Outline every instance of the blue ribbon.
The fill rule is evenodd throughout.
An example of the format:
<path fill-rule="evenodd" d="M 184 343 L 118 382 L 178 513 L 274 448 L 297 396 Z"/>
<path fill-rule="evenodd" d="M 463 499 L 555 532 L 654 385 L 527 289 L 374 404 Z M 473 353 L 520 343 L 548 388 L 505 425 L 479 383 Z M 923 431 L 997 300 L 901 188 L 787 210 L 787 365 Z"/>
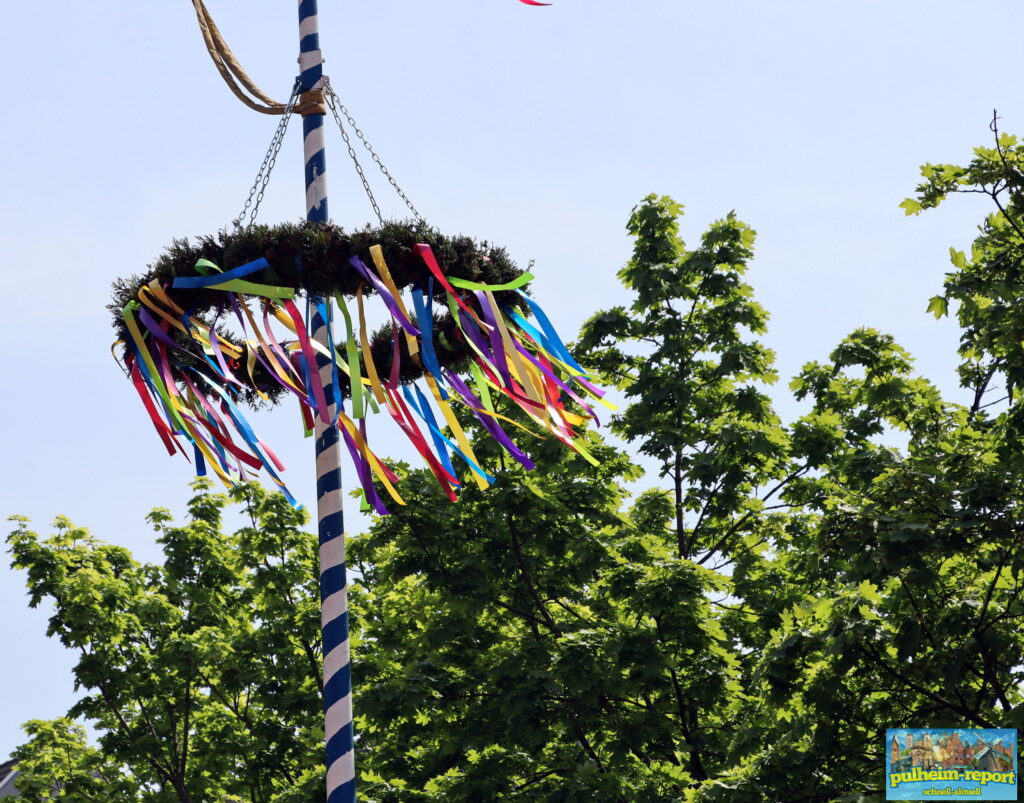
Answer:
<path fill-rule="evenodd" d="M 443 466 L 452 477 L 457 477 L 456 473 L 448 455 L 446 444 L 451 444 L 439 429 L 433 412 L 419 388 L 414 385 L 413 387 L 419 400 L 419 404 L 413 396 L 408 386 L 402 386 L 403 394 L 410 405 L 429 428 L 434 445 Z"/>
<path fill-rule="evenodd" d="M 173 289 L 194 289 L 205 288 L 225 283 L 234 279 L 241 278 L 269 266 L 268 262 L 264 257 L 226 272 L 210 276 L 192 277 L 177 277 L 172 284 Z"/>
<path fill-rule="evenodd" d="M 436 446 L 439 438 L 464 462 L 476 473 L 492 484 L 496 481 L 495 477 L 485 471 L 471 459 L 437 427 L 436 420 L 433 415 L 425 396 L 416 385 L 412 385 L 427 415 L 423 414 L 413 398 L 407 387 L 403 387 L 403 391 L 409 404 L 429 428 Z M 442 461 L 449 472 L 455 477 L 454 470 L 443 449 L 438 446 L 438 451 L 442 456 Z"/>
<path fill-rule="evenodd" d="M 563 362 L 577 370 L 584 378 L 591 378 L 578 364 L 561 341 L 560 337 L 541 307 L 521 290 L 515 291 L 524 299 L 537 319 L 546 336 L 544 343 L 546 349 L 552 354 L 556 356 Z M 515 314 L 517 323 L 521 323 L 521 316 Z"/>
<path fill-rule="evenodd" d="M 429 281 L 426 299 L 418 286 L 411 287 L 411 294 L 415 310 L 418 326 L 422 334 L 421 341 L 421 352 L 423 361 L 426 367 L 437 382 L 442 399 L 448 399 L 433 343 L 433 322 L 432 307 L 433 277 Z"/>
<path fill-rule="evenodd" d="M 275 471 L 271 462 L 263 453 L 258 446 L 258 439 L 248 423 L 224 390 L 199 372 L 195 371 L 214 391 L 220 395 L 227 405 L 229 414 L 237 429 L 255 456 L 262 462 L 265 469 L 279 487 L 282 492 L 293 506 L 301 509 L 301 507 L 291 494 L 287 487 Z"/>

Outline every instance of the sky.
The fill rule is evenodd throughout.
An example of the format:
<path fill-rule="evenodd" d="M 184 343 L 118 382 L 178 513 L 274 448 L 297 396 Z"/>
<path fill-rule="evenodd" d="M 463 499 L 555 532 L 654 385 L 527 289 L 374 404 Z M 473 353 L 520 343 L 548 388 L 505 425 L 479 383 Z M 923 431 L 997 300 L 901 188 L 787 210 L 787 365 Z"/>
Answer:
<path fill-rule="evenodd" d="M 948 248 L 968 246 L 988 209 L 977 196 L 962 197 L 920 217 L 906 218 L 897 204 L 913 192 L 922 162 L 966 162 L 973 147 L 991 142 L 987 123 L 998 108 L 1004 130 L 1024 133 L 1018 57 L 1005 32 L 1019 28 L 1020 0 L 837 0 L 827 3 L 804 0 L 555 0 L 544 9 L 509 0 L 321 0 L 321 38 L 331 82 L 421 213 L 440 230 L 503 244 L 520 266 L 536 259 L 534 293 L 569 340 L 591 313 L 624 302 L 615 274 L 631 253 L 625 226 L 631 208 L 649 193 L 668 194 L 687 206 L 682 231 L 691 244 L 709 222 L 733 210 L 760 233 L 749 280 L 772 317 L 766 343 L 777 352 L 779 411 L 790 420 L 800 408 L 785 397 L 788 380 L 809 360 L 824 359 L 841 337 L 866 324 L 891 333 L 917 357 L 917 367 L 956 399 L 956 326 L 924 313 L 950 267 Z M 110 351 L 109 289 L 112 281 L 144 270 L 173 239 L 213 233 L 237 217 L 278 121 L 246 109 L 227 90 L 206 54 L 189 1 L 57 3 L 7 3 L 0 28 L 0 88 L 9 108 L 0 130 L 0 252 L 3 256 L 2 426 L 4 455 L 0 515 L 25 514 L 42 533 L 59 513 L 148 561 L 160 557 L 144 514 L 157 505 L 182 514 L 192 470 L 184 460 L 168 458 Z M 22 721 L 60 716 L 73 701 L 72 655 L 45 635 L 49 610 L 28 610 L 22 573 L 11 570 L 0 555 L 0 760 L 20 742 Z M 208 0 L 209 8 L 239 60 L 268 94 L 284 100 L 296 73 L 297 29 L 295 3 L 263 0 Z M 290 467 L 285 477 L 299 500 L 313 507 L 313 443 L 303 439 L 296 409 L 285 407 L 254 417 L 259 430 Z M 294 120 L 258 217 L 264 223 L 298 219 L 303 215 L 301 126 Z M 336 224 L 358 228 L 373 216 L 337 132 L 327 132 L 329 207 Z M 400 217 L 405 209 L 377 174 L 368 171 L 386 215 Z M 374 447 L 383 455 L 406 454 L 383 421 Z M 366 523 L 350 514 L 353 532 Z"/>

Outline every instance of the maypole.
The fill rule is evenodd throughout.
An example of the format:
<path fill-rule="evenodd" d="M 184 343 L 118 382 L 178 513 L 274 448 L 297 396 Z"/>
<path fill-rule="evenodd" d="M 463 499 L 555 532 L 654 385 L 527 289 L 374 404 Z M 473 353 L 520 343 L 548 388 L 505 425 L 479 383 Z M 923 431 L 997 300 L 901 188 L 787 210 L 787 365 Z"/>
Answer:
<path fill-rule="evenodd" d="M 356 800 L 350 652 L 340 458 L 340 435 L 338 423 L 338 399 L 334 398 L 334 362 L 317 352 L 316 363 L 327 406 L 315 420 L 315 435 L 323 668 L 323 707 L 325 722 L 327 780 L 326 796 L 328 803 L 350 803 Z M 306 218 L 309 223 L 328 223 L 324 131 L 323 62 L 319 41 L 317 0 L 299 0 L 298 8 L 300 45 L 298 85 L 303 126 Z M 313 339 L 328 351 L 333 347 L 329 333 L 329 307 L 318 297 L 311 302 Z M 320 310 L 328 310 L 328 320 L 324 319 Z"/>
<path fill-rule="evenodd" d="M 283 117 L 234 229 L 191 243 L 176 242 L 143 276 L 116 283 L 112 307 L 123 366 L 168 453 L 192 454 L 198 475 L 212 471 L 229 487 L 264 471 L 293 504 L 298 504 L 279 475 L 285 467 L 249 424 L 240 408 L 297 396 L 306 431 L 315 433 L 327 803 L 356 803 L 349 630 L 340 460 L 342 440 L 352 460 L 364 506 L 383 516 L 389 513 L 380 490 L 402 507 L 397 474 L 368 446 L 366 420 L 371 413 L 390 416 L 416 449 L 444 495 L 454 502 L 467 481 L 484 490 L 497 479 L 480 462 L 455 410 L 527 470 L 535 466 L 501 423 L 510 424 L 534 437 L 553 436 L 594 464 L 579 427 L 597 419 L 595 403 L 614 409 L 574 359 L 538 303 L 523 291 L 533 276 L 517 268 L 504 250 L 463 237 L 446 237 L 426 223 L 387 170 L 323 74 L 316 0 L 299 0 L 300 73 L 287 103 L 277 103 L 264 94 L 238 64 L 201 0 L 192 0 L 207 49 L 230 90 L 252 110 Z M 252 226 L 293 111 L 303 116 L 306 225 Z M 381 227 L 348 233 L 329 223 L 323 124 L 329 106 Z M 345 128 L 343 117 L 415 218 L 385 223 Z M 375 333 L 367 330 L 363 297 L 377 296 L 389 313 L 389 322 Z M 345 335 L 336 343 L 330 326 L 334 301 L 345 323 Z M 496 402 L 520 412 L 524 425 L 497 411 Z M 307 298 L 305 317 L 293 300 L 301 294 Z M 342 401 L 346 392 L 351 398 L 350 417 Z M 233 319 L 239 329 L 233 333 L 224 328 Z M 275 329 L 292 333 L 282 341 Z"/>

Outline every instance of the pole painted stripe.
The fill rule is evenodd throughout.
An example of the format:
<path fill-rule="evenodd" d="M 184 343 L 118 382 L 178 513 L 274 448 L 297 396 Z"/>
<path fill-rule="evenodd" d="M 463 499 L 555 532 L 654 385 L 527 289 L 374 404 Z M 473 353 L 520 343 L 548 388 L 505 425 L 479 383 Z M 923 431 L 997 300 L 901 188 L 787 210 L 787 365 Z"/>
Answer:
<path fill-rule="evenodd" d="M 320 576 L 322 588 L 327 589 L 326 593 L 322 592 L 321 599 L 325 598 L 343 587 L 347 588 L 344 567 L 337 566 L 322 572 Z"/>
<path fill-rule="evenodd" d="M 322 125 L 304 134 L 304 151 L 305 161 L 308 163 L 311 158 L 316 154 L 324 151 L 324 129 Z M 323 117 L 320 115 L 311 115 L 318 116 Z"/>
<path fill-rule="evenodd" d="M 325 150 L 321 146 L 319 149 L 311 153 L 306 160 L 305 165 L 305 173 L 307 180 L 307 187 L 314 182 L 321 180 L 326 172 L 326 167 Z"/>
<path fill-rule="evenodd" d="M 312 156 L 306 164 L 305 169 L 308 178 L 307 187 L 307 194 L 314 185 L 320 191 L 322 199 L 326 197 L 326 167 L 324 155 L 324 151 L 320 150 Z"/>
<path fill-rule="evenodd" d="M 327 704 L 329 700 L 336 701 L 351 693 L 351 663 L 342 667 L 330 677 L 324 680 L 325 711 L 331 711 L 334 702 Z M 332 734 L 338 732 L 347 722 L 340 719 L 327 723 L 327 731 Z"/>
<path fill-rule="evenodd" d="M 347 754 L 351 754 L 354 747 L 352 728 L 345 727 L 329 737 L 327 744 L 328 763 L 333 764 L 335 760 Z"/>
<path fill-rule="evenodd" d="M 345 547 L 340 538 L 332 538 L 330 541 L 321 541 L 321 552 L 319 552 L 319 558 L 321 558 L 321 574 L 323 575 L 335 569 L 342 564 L 345 559 Z M 335 591 L 340 590 L 340 587 Z"/>
<path fill-rule="evenodd" d="M 311 222 L 327 222 L 329 218 L 327 205 L 326 172 L 326 165 L 323 141 L 323 130 L 324 116 L 319 114 L 311 114 L 303 117 L 303 129 L 307 220 Z M 301 79 L 305 86 L 306 77 L 304 73 Z M 323 365 L 318 358 L 318 368 Z M 319 327 L 314 323 L 314 331 Z M 312 147 L 319 143 L 319 148 Z"/>
<path fill-rule="evenodd" d="M 330 407 L 336 407 L 336 403 L 333 396 L 333 389 L 334 373 L 330 363 L 320 368 L 318 372 L 318 376 L 324 388 L 325 397 Z"/>
<path fill-rule="evenodd" d="M 300 51 L 305 52 L 320 51 L 319 36 L 317 33 L 312 33 L 302 37 L 300 41 Z M 304 24 L 311 21 L 315 24 L 316 17 L 312 17 L 302 22 Z"/>
<path fill-rule="evenodd" d="M 318 362 L 318 374 L 322 380 L 333 379 L 332 362 L 323 359 L 323 365 L 319 364 L 321 361 Z M 332 397 L 331 404 L 334 401 Z M 318 336 L 315 332 L 314 336 Z M 337 344 L 335 344 L 335 348 L 337 348 Z"/>
<path fill-rule="evenodd" d="M 323 148 L 324 137 L 325 135 L 322 126 L 317 126 L 315 130 L 308 131 L 304 130 L 304 150 L 307 155 L 307 159 L 310 151 L 310 138 L 316 135 L 319 139 L 319 148 Z M 322 122 L 325 115 L 310 115 L 313 117 L 320 117 Z"/>
<path fill-rule="evenodd" d="M 300 88 L 304 91 L 312 89 L 322 80 L 323 75 L 322 64 L 317 64 L 315 67 L 301 71 L 299 76 L 300 82 Z"/>
<path fill-rule="evenodd" d="M 352 717 L 352 699 L 351 694 L 347 694 L 336 701 L 326 713 L 328 717 L 341 721 L 351 721 Z"/>
<path fill-rule="evenodd" d="M 354 779 L 345 783 L 338 787 L 333 791 L 328 793 L 327 803 L 350 803 L 356 800 L 355 793 L 355 781 Z"/>
<path fill-rule="evenodd" d="M 315 213 L 318 218 L 320 210 L 324 207 L 326 198 L 326 192 L 322 187 L 322 182 L 318 181 L 316 185 L 307 193 L 306 201 L 307 205 L 307 217 Z M 327 222 L 318 220 L 313 222 Z"/>
<path fill-rule="evenodd" d="M 322 543 L 332 538 L 338 538 L 342 536 L 343 530 L 343 517 L 341 511 L 337 511 L 321 518 L 318 525 L 321 542 Z M 332 569 L 322 571 L 321 576 L 330 571 L 335 571 L 338 567 L 332 567 Z"/>
<path fill-rule="evenodd" d="M 327 741 L 327 762 L 328 766 L 332 765 L 337 758 L 351 752 L 354 746 L 351 729 L 347 727 L 342 727 L 336 732 L 329 734 Z M 331 712 L 342 718 L 346 713 L 339 709 Z M 351 724 L 351 716 L 347 716 L 346 724 Z"/>
<path fill-rule="evenodd" d="M 340 438 L 337 429 L 333 427 L 321 427 L 315 432 L 316 438 L 316 448 L 318 452 L 339 442 Z M 323 424 L 323 420 L 317 415 L 316 420 L 318 423 Z M 323 445 L 320 441 L 324 441 Z M 330 391 L 333 393 L 333 389 Z"/>
<path fill-rule="evenodd" d="M 338 566 L 344 561 L 345 555 L 344 545 L 339 538 L 336 537 L 321 543 L 319 554 L 319 563 L 322 573 Z"/>
<path fill-rule="evenodd" d="M 328 378 L 333 380 L 333 363 L 324 356 L 317 353 L 314 358 L 318 376 L 323 380 Z M 325 328 L 314 331 L 312 337 L 318 344 L 322 341 L 328 343 L 328 346 L 324 349 L 329 351 L 332 339 L 326 329 Z M 333 387 L 328 387 L 331 393 L 326 396 L 329 407 L 335 407 L 335 400 L 333 397 Z"/>
<path fill-rule="evenodd" d="M 328 455 L 339 445 L 340 439 L 335 429 L 335 433 L 317 439 L 316 447 L 317 453 L 316 469 L 318 477 L 318 498 L 324 494 L 340 487 L 339 481 L 329 473 L 336 469 Z M 317 424 L 323 423 L 318 419 Z"/>
<path fill-rule="evenodd" d="M 335 508 L 339 508 L 343 503 L 342 493 L 340 487 L 338 489 L 327 491 L 322 494 L 318 494 L 318 504 L 321 504 Z"/>
<path fill-rule="evenodd" d="M 350 803 L 356 800 L 355 793 L 355 781 L 354 779 L 345 783 L 338 787 L 333 791 L 328 793 L 327 803 Z"/>
<path fill-rule="evenodd" d="M 347 595 L 346 591 L 338 591 L 325 598 L 322 603 L 321 623 L 325 624 L 348 612 Z"/>
<path fill-rule="evenodd" d="M 344 644 L 346 650 L 350 649 L 348 645 L 349 633 L 347 613 L 327 622 L 323 623 L 321 627 L 323 637 L 322 641 L 324 653 L 329 656 L 335 649 Z M 325 682 L 333 675 L 324 671 Z M 343 590 L 347 595 L 347 586 Z"/>
<path fill-rule="evenodd" d="M 328 456 L 320 459 L 317 466 L 318 472 L 322 467 L 325 471 L 318 476 L 317 487 L 317 496 L 318 500 L 327 494 L 341 489 L 341 483 L 339 478 L 335 474 L 330 466 L 326 465 L 329 461 L 330 449 L 337 445 L 337 439 L 325 445 L 325 450 L 320 454 Z"/>
<path fill-rule="evenodd" d="M 329 434 L 319 439 L 316 445 L 318 457 L 316 467 L 318 477 L 325 480 L 329 478 L 327 472 L 331 471 L 333 467 L 330 462 L 329 456 L 330 451 L 338 444 L 340 439 L 336 431 L 327 430 Z M 333 485 L 326 485 L 321 489 L 318 488 L 318 497 L 331 490 L 335 489 L 339 487 L 336 483 Z M 322 455 L 329 455 L 326 457 L 322 457 Z"/>
<path fill-rule="evenodd" d="M 350 803 L 356 800 L 355 793 L 355 779 L 346 783 L 338 787 L 333 791 L 328 793 L 327 803 Z"/>
<path fill-rule="evenodd" d="M 303 46 L 303 44 L 310 35 L 318 36 L 318 14 L 313 14 L 300 20 L 299 30 L 300 36 L 300 51 L 313 49 L 317 49 L 319 45 L 313 48 Z"/>
<path fill-rule="evenodd" d="M 340 441 L 340 436 L 335 428 L 332 427 L 323 431 L 317 438 L 316 445 L 317 461 L 316 466 L 316 470 L 318 477 L 326 478 L 327 472 L 331 471 L 334 467 L 329 456 L 331 451 Z M 325 487 L 318 495 L 322 495 L 322 493 L 334 488 L 329 487 Z M 316 424 L 323 424 L 318 416 Z"/>
<path fill-rule="evenodd" d="M 317 15 L 317 0 L 299 0 L 298 7 L 298 15 L 300 20 L 307 17 Z"/>
<path fill-rule="evenodd" d="M 326 198 L 326 174 L 322 171 L 314 164 L 311 170 L 310 182 L 307 185 L 306 192 L 307 204 L 310 198 L 315 198 L 317 202 L 323 203 Z M 313 159 L 314 162 L 319 161 L 322 165 L 322 159 Z"/>
<path fill-rule="evenodd" d="M 343 640 L 336 646 L 327 653 L 324 659 L 324 677 L 329 678 L 333 680 L 336 675 L 344 669 L 348 668 L 350 663 L 350 646 L 348 640 Z"/>
<path fill-rule="evenodd" d="M 318 454 L 323 451 L 332 447 L 340 441 L 340 436 L 335 428 L 327 427 L 329 428 L 319 428 L 320 432 L 315 432 L 316 438 L 316 450 Z M 323 424 L 323 420 L 318 416 L 316 416 L 316 423 Z"/>
<path fill-rule="evenodd" d="M 331 788 L 333 782 L 338 785 L 347 784 L 354 780 L 353 761 L 347 756 L 341 756 L 332 764 L 328 770 L 328 787 Z M 335 798 L 329 796 L 330 803 L 334 803 Z M 344 759 L 349 758 L 348 762 Z"/>
<path fill-rule="evenodd" d="M 317 49 L 304 52 L 301 52 L 298 61 L 301 73 L 306 73 L 311 71 L 316 68 L 321 68 L 323 61 L 321 50 Z"/>
<path fill-rule="evenodd" d="M 346 612 L 335 618 L 328 621 L 323 621 L 321 627 L 323 638 L 322 648 L 325 656 L 329 655 L 344 642 L 347 650 L 349 633 L 347 610 Z M 344 593 L 347 597 L 347 585 L 341 588 L 336 589 L 329 594 L 321 597 L 321 602 L 336 593 Z M 325 672 L 323 677 L 327 679 L 330 675 Z"/>

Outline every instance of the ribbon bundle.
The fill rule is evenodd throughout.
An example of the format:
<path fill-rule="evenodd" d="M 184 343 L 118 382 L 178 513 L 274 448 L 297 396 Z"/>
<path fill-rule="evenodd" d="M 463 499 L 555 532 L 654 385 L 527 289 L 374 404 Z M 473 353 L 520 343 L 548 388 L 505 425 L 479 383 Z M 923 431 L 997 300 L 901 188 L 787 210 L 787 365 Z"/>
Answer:
<path fill-rule="evenodd" d="M 192 445 L 198 475 L 210 469 L 229 486 L 264 469 L 281 490 L 295 503 L 279 473 L 285 468 L 275 454 L 255 433 L 238 406 L 241 391 L 254 391 L 263 397 L 256 375 L 296 395 L 308 435 L 317 417 L 326 424 L 336 418 L 361 485 L 364 507 L 388 513 L 373 478 L 397 504 L 405 504 L 395 486 L 398 476 L 372 452 L 367 442 L 367 414 L 385 409 L 403 431 L 452 501 L 460 484 L 452 457 L 465 463 L 479 488 L 485 488 L 496 479 L 481 466 L 452 408 L 462 405 L 509 455 L 529 470 L 534 465 L 501 425 L 505 423 L 537 436 L 535 431 L 496 412 L 492 392 L 510 398 L 540 431 L 553 435 L 593 463 L 574 431 L 589 418 L 598 421 L 592 405 L 596 402 L 612 409 L 570 354 L 540 306 L 521 291 L 532 277 L 528 272 L 503 285 L 487 285 L 444 275 L 429 245 L 418 244 L 414 250 L 427 269 L 425 287 L 411 286 L 412 312 L 406 306 L 378 245 L 369 248 L 373 268 L 354 255 L 349 262 L 363 280 L 356 293 L 354 316 L 340 292 L 333 297 L 345 325 L 344 342 L 333 340 L 331 299 L 309 298 L 304 313 L 294 304 L 295 289 L 254 283 L 246 278 L 270 266 L 263 258 L 226 272 L 203 258 L 196 263 L 197 277 L 177 277 L 169 287 L 153 279 L 121 310 L 126 330 L 126 369 L 168 453 L 189 455 L 182 442 Z M 392 319 L 392 358 L 385 376 L 378 371 L 367 334 L 363 289 L 380 294 Z M 438 361 L 438 349 L 446 347 L 444 332 L 435 332 L 433 309 L 437 284 L 457 327 L 456 335 L 468 349 L 471 378 L 467 382 Z M 225 296 L 210 324 L 194 316 L 179 303 L 187 290 L 220 291 Z M 403 339 L 407 356 L 421 372 L 429 395 L 416 384 L 399 381 Z M 239 344 L 217 334 L 219 316 L 234 317 L 244 333 Z M 516 307 L 499 304 L 495 292 L 516 292 L 536 321 L 533 325 Z M 311 337 L 310 325 L 316 316 L 328 323 L 328 347 Z M 332 386 L 325 389 L 319 379 L 325 361 L 331 366 Z M 274 320 L 295 337 L 282 343 L 272 330 Z M 247 301 L 260 298 L 262 310 L 258 318 Z M 350 406 L 345 410 L 342 374 L 349 390 Z M 570 399 L 583 414 L 565 408 Z"/>

